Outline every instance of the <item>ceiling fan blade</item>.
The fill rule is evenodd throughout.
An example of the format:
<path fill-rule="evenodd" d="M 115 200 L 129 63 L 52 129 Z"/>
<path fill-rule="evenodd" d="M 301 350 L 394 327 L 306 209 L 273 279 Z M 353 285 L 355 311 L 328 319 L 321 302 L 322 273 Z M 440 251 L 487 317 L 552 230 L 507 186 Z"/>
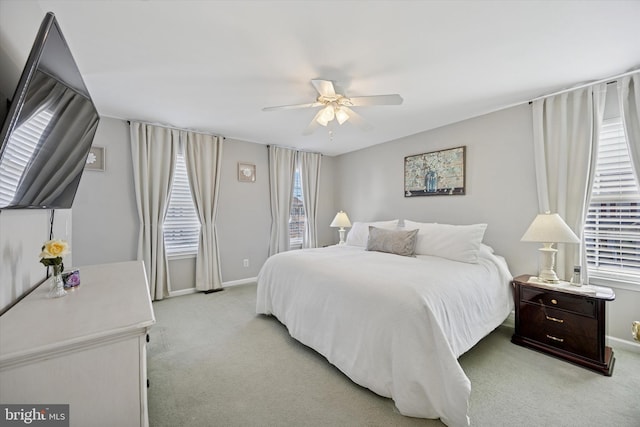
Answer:
<path fill-rule="evenodd" d="M 391 94 L 389 95 L 383 95 L 365 96 L 353 97 L 349 98 L 351 106 L 360 106 L 383 105 L 399 105 L 403 103 L 403 99 L 400 95 L 396 94 Z"/>
<path fill-rule="evenodd" d="M 323 110 L 324 109 L 320 109 L 316 114 L 305 130 L 303 131 L 303 135 L 309 135 L 315 132 L 315 131 L 320 125 L 317 120 L 320 115 L 322 114 Z"/>
<path fill-rule="evenodd" d="M 347 113 L 349 117 L 349 121 L 363 130 L 370 130 L 374 127 L 368 123 L 358 114 L 351 109 L 344 106 L 340 108 Z"/>
<path fill-rule="evenodd" d="M 317 91 L 321 96 L 330 97 L 335 97 L 336 93 L 332 81 L 315 79 L 311 81 L 313 85 Z"/>
<path fill-rule="evenodd" d="M 310 108 L 325 105 L 319 102 L 314 102 L 312 103 L 300 104 L 296 104 L 280 106 L 266 107 L 262 109 L 262 111 L 266 111 L 287 110 L 291 109 Z"/>

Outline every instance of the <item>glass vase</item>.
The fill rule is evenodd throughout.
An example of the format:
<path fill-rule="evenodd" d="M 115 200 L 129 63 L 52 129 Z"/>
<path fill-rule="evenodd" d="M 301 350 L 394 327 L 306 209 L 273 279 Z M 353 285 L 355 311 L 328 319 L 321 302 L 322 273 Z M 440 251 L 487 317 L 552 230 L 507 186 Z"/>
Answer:
<path fill-rule="evenodd" d="M 58 264 L 59 265 L 53 265 L 53 273 L 50 291 L 49 292 L 49 298 L 55 298 L 66 296 L 68 292 L 64 289 L 64 285 L 62 277 L 62 265 Z"/>
<path fill-rule="evenodd" d="M 425 183 L 426 187 L 426 191 L 429 193 L 433 193 L 437 192 L 437 176 L 435 172 L 433 171 L 429 171 L 426 175 Z"/>

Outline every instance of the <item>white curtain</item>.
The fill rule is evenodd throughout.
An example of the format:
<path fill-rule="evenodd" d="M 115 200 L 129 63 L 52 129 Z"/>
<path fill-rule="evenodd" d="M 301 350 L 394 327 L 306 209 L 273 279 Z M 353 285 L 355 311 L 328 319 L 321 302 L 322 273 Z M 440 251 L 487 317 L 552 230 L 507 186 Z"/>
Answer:
<path fill-rule="evenodd" d="M 293 190 L 295 169 L 296 151 L 281 147 L 273 146 L 269 146 L 268 152 L 269 156 L 269 175 L 270 197 L 272 220 L 269 253 L 270 255 L 289 250 L 289 221 Z"/>
<path fill-rule="evenodd" d="M 150 293 L 152 300 L 159 300 L 167 296 L 170 288 L 169 282 L 168 265 L 165 252 L 163 225 L 166 214 L 175 165 L 180 133 L 176 130 L 139 123 L 131 122 L 130 127 L 131 142 L 136 200 L 140 227 L 138 243 L 138 259 L 143 260 L 149 282 Z"/>
<path fill-rule="evenodd" d="M 548 211 L 559 214 L 576 234 L 581 237 L 589 201 L 590 184 L 593 180 L 599 132 L 602 121 L 606 84 L 584 88 L 542 99 L 533 102 L 533 114 L 534 156 L 540 213 Z M 561 279 L 568 281 L 571 277 L 574 264 L 584 265 L 584 245 L 563 244 L 557 255 L 556 270 Z"/>
<path fill-rule="evenodd" d="M 321 160 L 322 156 L 318 153 L 302 152 L 298 152 L 298 161 L 297 161 L 301 176 L 301 181 L 303 200 L 306 218 L 305 233 L 303 239 L 303 248 L 314 248 L 318 246 L 317 237 L 317 217 Z"/>
<path fill-rule="evenodd" d="M 633 164 L 636 178 L 640 183 L 640 73 L 636 73 L 629 76 L 624 77 L 618 81 L 618 90 L 620 109 L 626 133 L 631 160 Z"/>
<path fill-rule="evenodd" d="M 218 203 L 223 138 L 194 132 L 180 131 L 181 140 L 184 144 L 185 161 L 195 207 L 201 224 L 198 250 L 196 258 L 196 289 L 202 291 L 222 288 L 222 284 L 215 221 Z"/>

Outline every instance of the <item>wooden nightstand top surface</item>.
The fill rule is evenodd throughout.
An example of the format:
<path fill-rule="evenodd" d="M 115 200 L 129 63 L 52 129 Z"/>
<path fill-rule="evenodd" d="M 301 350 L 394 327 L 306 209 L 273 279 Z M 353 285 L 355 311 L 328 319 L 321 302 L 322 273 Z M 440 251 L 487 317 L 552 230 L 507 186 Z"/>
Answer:
<path fill-rule="evenodd" d="M 546 283 L 535 281 L 535 277 L 527 274 L 528 275 L 521 275 L 514 278 L 513 281 L 528 286 L 549 290 L 568 293 L 571 294 L 611 301 L 615 300 L 615 294 L 612 288 L 590 285 L 574 286 L 568 282 L 562 281 L 558 284 Z"/>

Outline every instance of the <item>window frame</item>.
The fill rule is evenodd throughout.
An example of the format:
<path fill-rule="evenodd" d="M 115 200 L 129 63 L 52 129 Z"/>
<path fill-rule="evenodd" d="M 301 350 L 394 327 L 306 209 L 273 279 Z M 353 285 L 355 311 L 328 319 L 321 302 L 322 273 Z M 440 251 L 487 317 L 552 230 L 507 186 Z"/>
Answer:
<path fill-rule="evenodd" d="M 632 244 L 636 241 L 640 241 L 640 234 L 635 241 L 633 224 L 640 223 L 640 184 L 635 178 L 629 156 L 629 149 L 622 118 L 618 116 L 603 120 L 600 143 L 595 164 L 596 169 L 592 186 L 592 194 L 587 207 L 587 213 L 583 229 L 583 239 L 587 256 L 586 261 L 590 284 L 615 287 L 640 292 L 640 268 L 631 267 L 632 273 L 625 272 L 623 266 L 620 271 L 615 271 L 613 266 L 599 268 L 590 262 L 594 252 L 602 252 L 607 255 L 620 253 L 613 249 L 615 242 L 619 240 L 621 248 L 625 240 L 630 241 L 633 251 L 631 256 L 640 255 L 640 246 Z M 611 239 L 612 243 L 605 245 L 603 250 L 598 250 L 599 244 L 589 243 L 589 240 L 598 239 L 597 222 L 602 221 L 606 222 L 600 235 L 600 240 L 607 240 L 602 235 L 610 234 L 612 226 L 615 222 L 615 216 L 607 215 L 606 204 L 619 204 L 623 206 L 628 205 L 628 209 L 630 221 L 624 219 L 618 222 L 617 227 L 623 231 L 627 222 L 632 226 L 627 233 L 627 240 L 621 231 L 622 239 Z M 602 160 L 618 157 L 616 168 L 607 170 L 599 167 Z M 613 190 L 608 190 L 607 184 L 618 181 L 622 183 Z M 618 154 L 611 156 L 607 152 L 618 150 Z M 611 176 L 617 176 L 616 181 L 606 178 Z M 619 219 L 625 215 L 618 215 Z M 608 135 L 603 137 L 608 131 Z"/>

